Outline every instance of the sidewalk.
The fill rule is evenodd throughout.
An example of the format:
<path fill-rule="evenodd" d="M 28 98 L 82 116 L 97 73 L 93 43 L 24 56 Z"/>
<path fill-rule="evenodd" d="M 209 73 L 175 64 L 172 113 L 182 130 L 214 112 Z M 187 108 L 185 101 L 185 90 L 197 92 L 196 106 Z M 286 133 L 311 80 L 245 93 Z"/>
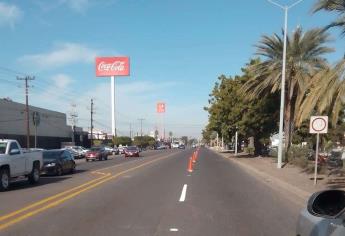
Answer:
<path fill-rule="evenodd" d="M 301 205 L 305 205 L 305 203 L 312 193 L 326 189 L 340 189 L 345 187 L 345 178 L 334 176 L 330 177 L 323 175 L 318 175 L 318 182 L 316 186 L 314 186 L 313 175 L 304 172 L 301 168 L 287 164 L 284 168 L 280 169 L 277 168 L 276 158 L 266 157 L 248 157 L 241 155 L 235 157 L 234 154 L 217 152 L 213 150 L 220 155 L 235 163 L 248 173 L 254 176 L 266 184 L 275 189 L 284 193 L 288 192 L 296 196 L 295 200 Z"/>

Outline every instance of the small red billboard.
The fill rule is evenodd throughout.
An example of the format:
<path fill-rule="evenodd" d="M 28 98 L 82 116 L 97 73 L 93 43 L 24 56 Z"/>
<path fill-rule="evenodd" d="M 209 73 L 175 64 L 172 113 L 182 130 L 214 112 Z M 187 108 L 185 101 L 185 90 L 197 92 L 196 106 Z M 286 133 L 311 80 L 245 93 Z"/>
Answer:
<path fill-rule="evenodd" d="M 99 77 L 120 76 L 129 76 L 130 70 L 129 61 L 129 57 L 96 57 L 96 76 Z"/>
<path fill-rule="evenodd" d="M 157 105 L 157 113 L 165 113 L 165 103 L 161 102 L 158 102 Z"/>

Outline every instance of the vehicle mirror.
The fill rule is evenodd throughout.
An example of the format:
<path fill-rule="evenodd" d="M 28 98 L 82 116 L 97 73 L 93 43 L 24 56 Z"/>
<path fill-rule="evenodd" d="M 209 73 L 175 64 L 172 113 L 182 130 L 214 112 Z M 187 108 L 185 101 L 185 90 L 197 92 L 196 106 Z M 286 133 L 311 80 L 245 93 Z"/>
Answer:
<path fill-rule="evenodd" d="M 318 217 L 329 218 L 333 219 L 343 217 L 343 214 L 345 210 L 345 191 L 341 190 L 328 190 L 319 192 L 313 194 L 308 201 L 307 209 L 309 213 L 313 215 Z"/>
<path fill-rule="evenodd" d="M 18 149 L 13 149 L 10 151 L 10 155 L 16 155 L 20 154 L 20 150 Z"/>

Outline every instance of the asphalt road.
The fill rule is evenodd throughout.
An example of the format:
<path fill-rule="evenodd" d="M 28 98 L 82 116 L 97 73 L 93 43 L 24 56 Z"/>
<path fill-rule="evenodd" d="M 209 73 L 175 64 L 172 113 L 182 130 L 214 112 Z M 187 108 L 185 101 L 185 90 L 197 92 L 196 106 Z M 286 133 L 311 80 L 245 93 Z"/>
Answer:
<path fill-rule="evenodd" d="M 301 208 L 288 197 L 277 192 L 242 170 L 234 164 L 206 149 L 202 148 L 199 153 L 198 160 L 192 173 L 187 172 L 188 159 L 191 155 L 193 150 L 172 150 L 153 152 L 146 152 L 142 158 L 125 159 L 118 156 L 109 161 L 79 164 L 79 173 L 56 178 L 59 181 L 53 181 L 54 177 L 42 181 L 41 185 L 31 187 L 21 183 L 9 192 L 0 193 L 0 235 L 76 235 L 118 235 L 122 236 L 163 235 L 209 236 L 218 235 L 294 235 L 297 217 Z"/>

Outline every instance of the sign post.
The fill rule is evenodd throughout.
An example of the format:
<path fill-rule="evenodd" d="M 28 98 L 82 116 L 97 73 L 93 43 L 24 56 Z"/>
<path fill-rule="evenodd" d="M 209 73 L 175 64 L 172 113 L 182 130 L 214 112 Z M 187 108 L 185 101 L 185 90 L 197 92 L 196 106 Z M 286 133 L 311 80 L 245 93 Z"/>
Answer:
<path fill-rule="evenodd" d="M 129 57 L 96 57 L 95 63 L 96 67 L 96 77 L 111 77 L 111 109 L 112 129 L 112 133 L 113 137 L 117 135 L 116 128 L 115 105 L 115 76 L 129 76 L 130 72 Z"/>
<path fill-rule="evenodd" d="M 40 113 L 35 111 L 34 113 L 33 111 L 33 123 L 35 127 L 35 148 L 37 148 L 37 127 L 40 123 Z"/>
<path fill-rule="evenodd" d="M 166 108 L 166 104 L 163 102 L 158 102 L 156 108 L 158 114 L 161 114 L 161 127 L 160 134 L 164 141 L 165 141 L 165 133 L 164 120 L 164 116 Z M 162 136 L 163 134 L 163 138 Z"/>
<path fill-rule="evenodd" d="M 313 134 L 317 134 L 316 141 L 315 163 L 314 178 L 314 185 L 318 184 L 317 183 L 317 170 L 318 164 L 319 144 L 319 134 L 323 134 L 328 132 L 328 116 L 312 116 L 310 120 L 310 133 Z"/>

